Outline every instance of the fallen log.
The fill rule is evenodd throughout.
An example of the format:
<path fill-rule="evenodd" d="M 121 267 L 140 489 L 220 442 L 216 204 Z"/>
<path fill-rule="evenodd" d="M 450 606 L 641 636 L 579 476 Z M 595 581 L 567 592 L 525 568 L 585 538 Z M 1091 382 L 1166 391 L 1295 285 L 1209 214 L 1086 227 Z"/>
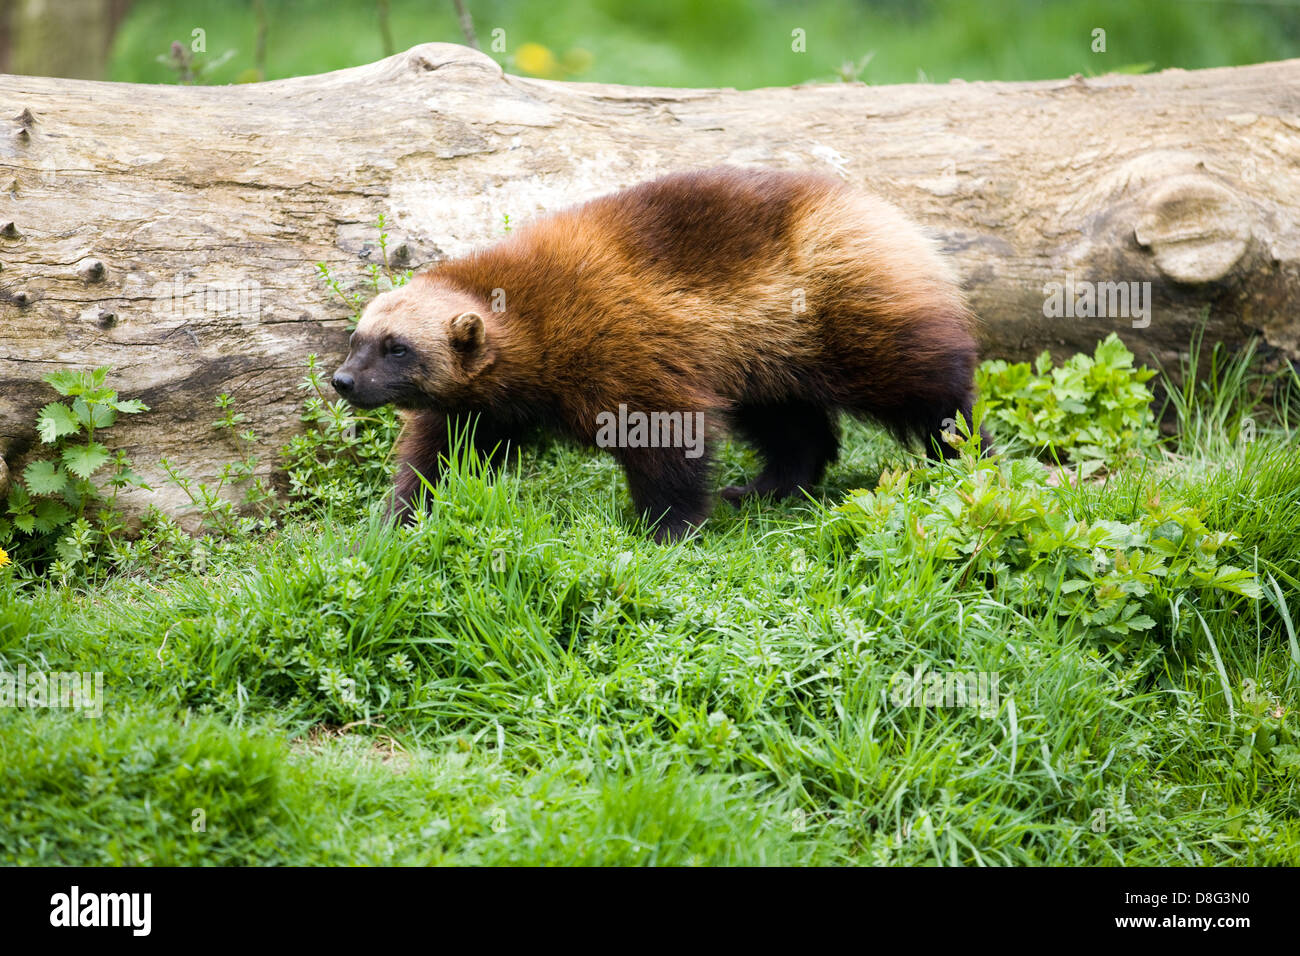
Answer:
<path fill-rule="evenodd" d="M 203 479 L 237 456 L 226 430 L 213 429 L 215 396 L 226 391 L 260 437 L 262 469 L 300 425 L 302 362 L 313 352 L 329 370 L 345 353 L 349 311 L 319 281 L 316 262 L 347 278 L 380 259 L 375 220 L 387 216 L 393 265 L 413 269 L 501 236 L 504 226 L 675 169 L 725 163 L 820 169 L 882 193 L 926 225 L 951 254 L 982 322 L 987 355 L 1014 357 L 1081 351 L 1115 330 L 1144 361 L 1175 362 L 1203 319 L 1207 340 L 1237 343 L 1258 334 L 1277 357 L 1300 356 L 1300 60 L 1223 69 L 1040 82 L 885 86 L 846 84 L 755 90 L 664 89 L 546 81 L 507 76 L 490 57 L 465 47 L 431 43 L 369 65 L 322 75 L 230 87 L 150 86 L 0 75 L 0 454 L 15 475 L 37 444 L 34 416 L 55 395 L 40 379 L 55 368 L 111 366 L 119 392 L 152 408 L 115 425 L 112 437 L 157 491 L 126 496 L 128 510 L 152 503 L 176 511 L 185 499 L 160 476 L 163 455 Z"/>

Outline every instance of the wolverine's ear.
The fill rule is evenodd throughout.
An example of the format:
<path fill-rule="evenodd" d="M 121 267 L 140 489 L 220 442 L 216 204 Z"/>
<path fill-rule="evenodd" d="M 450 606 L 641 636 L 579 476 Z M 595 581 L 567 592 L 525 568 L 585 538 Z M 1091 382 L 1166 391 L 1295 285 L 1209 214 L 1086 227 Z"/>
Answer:
<path fill-rule="evenodd" d="M 483 345 L 485 338 L 483 318 L 479 314 L 472 312 L 464 312 L 452 320 L 449 331 L 449 340 L 455 349 L 462 352 L 474 352 Z"/>

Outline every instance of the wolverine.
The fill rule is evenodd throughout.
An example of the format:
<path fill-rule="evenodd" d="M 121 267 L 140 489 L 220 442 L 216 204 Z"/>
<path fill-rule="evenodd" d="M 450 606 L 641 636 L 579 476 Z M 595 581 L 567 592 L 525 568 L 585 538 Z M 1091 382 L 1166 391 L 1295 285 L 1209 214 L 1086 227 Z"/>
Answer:
<path fill-rule="evenodd" d="M 751 443 L 764 464 L 752 482 L 722 489 L 724 499 L 796 495 L 815 486 L 838 453 L 838 416 L 845 412 L 883 424 L 901 441 L 919 440 L 932 459 L 958 454 L 944 438 L 955 420 L 970 421 L 978 356 L 973 316 L 952 273 L 932 242 L 896 206 L 818 173 L 720 167 L 665 176 L 540 219 L 490 247 L 437 265 L 368 303 L 352 337 L 349 355 L 331 381 L 338 394 L 362 409 L 391 403 L 404 411 L 392 512 L 409 520 L 423 479 L 436 484 L 455 429 L 466 428 L 480 453 L 497 462 L 540 427 L 610 451 L 624 470 L 633 502 L 659 541 L 674 541 L 701 525 L 711 510 L 710 447 L 726 434 Z"/>

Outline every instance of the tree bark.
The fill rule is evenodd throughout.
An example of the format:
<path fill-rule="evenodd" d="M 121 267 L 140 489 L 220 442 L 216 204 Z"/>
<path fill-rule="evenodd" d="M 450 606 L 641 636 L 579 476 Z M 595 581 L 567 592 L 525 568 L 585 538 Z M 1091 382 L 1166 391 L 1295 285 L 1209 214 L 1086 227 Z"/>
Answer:
<path fill-rule="evenodd" d="M 128 508 L 152 502 L 176 511 L 182 496 L 162 480 L 156 461 L 166 455 L 197 477 L 209 477 L 238 452 L 212 425 L 214 396 L 228 391 L 260 436 L 263 469 L 277 465 L 275 452 L 299 426 L 303 359 L 314 351 L 327 371 L 345 355 L 349 311 L 317 279 L 315 262 L 351 279 L 377 258 L 375 218 L 386 214 L 397 266 L 417 268 L 501 237 L 506 215 L 514 223 L 676 169 L 726 163 L 824 170 L 889 197 L 934 232 L 953 259 L 983 324 L 986 354 L 1013 357 L 1084 350 L 1116 330 L 1143 361 L 1175 362 L 1206 315 L 1206 340 L 1234 343 L 1258 333 L 1278 357 L 1300 357 L 1300 60 L 1225 69 L 1027 83 L 961 83 L 875 87 L 847 84 L 746 91 L 640 88 L 507 77 L 490 57 L 461 46 L 430 43 L 367 66 L 317 76 L 223 88 L 127 85 L 21 76 L 0 76 L 0 360 L 0 452 L 15 475 L 36 444 L 34 417 L 55 395 L 39 379 L 54 368 L 110 365 L 120 395 L 142 398 L 153 410 L 119 420 L 109 435 L 158 491 L 127 496 Z M 1150 314 L 1094 316 L 1051 316 L 1050 282 L 1078 291 L 1088 282 L 1150 283 Z"/>

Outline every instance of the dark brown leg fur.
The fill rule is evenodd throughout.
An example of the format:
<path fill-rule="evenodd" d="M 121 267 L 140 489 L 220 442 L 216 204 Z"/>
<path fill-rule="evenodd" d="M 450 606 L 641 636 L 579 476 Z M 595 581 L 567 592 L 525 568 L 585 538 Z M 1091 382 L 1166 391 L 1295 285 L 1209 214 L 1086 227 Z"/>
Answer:
<path fill-rule="evenodd" d="M 877 408 L 854 409 L 865 416 L 883 424 L 904 444 L 914 438 L 920 439 L 927 457 L 933 460 L 950 460 L 960 456 L 959 450 L 946 442 L 942 436 L 946 431 L 962 436 L 963 430 L 955 424 L 959 417 L 968 425 L 971 420 L 973 396 L 968 393 L 941 400 L 920 397 L 900 408 L 881 409 Z M 986 456 L 992 453 L 991 437 L 982 426 L 980 432 L 982 454 Z"/>
<path fill-rule="evenodd" d="M 708 515 L 710 502 L 709 480 L 710 456 L 706 453 L 698 458 L 686 458 L 681 448 L 637 448 L 618 450 L 617 456 L 624 469 L 633 501 L 639 512 L 654 529 L 654 539 L 660 543 L 676 541 L 700 525 Z"/>
<path fill-rule="evenodd" d="M 396 451 L 399 464 L 396 471 L 394 493 L 389 506 L 389 516 L 407 524 L 412 520 L 417 501 L 423 490 L 421 475 L 434 485 L 440 480 L 443 466 L 442 460 L 448 449 L 448 421 L 443 413 L 432 411 L 421 411 L 408 421 L 401 435 Z"/>
<path fill-rule="evenodd" d="M 436 486 L 441 478 L 451 436 L 455 430 L 465 427 L 463 418 L 450 419 L 442 412 L 428 410 L 420 412 L 408 423 L 397 448 L 398 466 L 393 497 L 390 503 L 389 516 L 408 524 L 413 518 L 415 510 L 425 491 L 420 475 Z M 517 443 L 510 440 L 508 434 L 477 417 L 471 424 L 473 447 L 495 468 L 501 468 L 517 450 Z"/>
<path fill-rule="evenodd" d="M 733 425 L 737 433 L 756 448 L 764 459 L 764 467 L 756 479 L 743 486 L 728 486 L 720 492 L 725 499 L 736 505 L 746 496 L 757 495 L 793 496 L 816 485 L 821 479 L 828 463 L 835 461 L 838 455 L 838 435 L 832 412 L 812 404 L 797 401 L 774 405 L 743 405 L 735 416 Z"/>
<path fill-rule="evenodd" d="M 903 444 L 919 438 L 928 457 L 934 460 L 956 458 L 961 453 L 942 439 L 944 431 L 962 432 L 954 424 L 959 417 L 969 424 L 975 397 L 974 376 L 978 355 L 975 341 L 963 333 L 955 333 L 947 320 L 936 322 L 917 322 L 890 344 L 889 361 L 909 372 L 897 379 L 897 387 L 885 391 L 890 404 L 883 406 L 878 403 L 883 393 L 872 389 L 871 397 L 844 395 L 845 404 L 852 412 L 884 424 Z M 984 453 L 989 453 L 992 447 L 987 432 L 981 431 Z M 860 380 L 867 381 L 869 373 L 864 369 Z"/>
<path fill-rule="evenodd" d="M 942 408 L 930 408 L 928 420 L 917 424 L 924 429 L 921 433 L 927 456 L 933 460 L 950 460 L 960 457 L 960 450 L 943 440 L 943 433 L 948 432 L 962 436 L 971 423 L 974 400 L 973 392 L 963 395 L 955 407 L 935 419 Z M 979 434 L 982 455 L 987 456 L 992 453 L 991 435 L 981 426 Z M 958 426 L 959 418 L 963 424 Z"/>

